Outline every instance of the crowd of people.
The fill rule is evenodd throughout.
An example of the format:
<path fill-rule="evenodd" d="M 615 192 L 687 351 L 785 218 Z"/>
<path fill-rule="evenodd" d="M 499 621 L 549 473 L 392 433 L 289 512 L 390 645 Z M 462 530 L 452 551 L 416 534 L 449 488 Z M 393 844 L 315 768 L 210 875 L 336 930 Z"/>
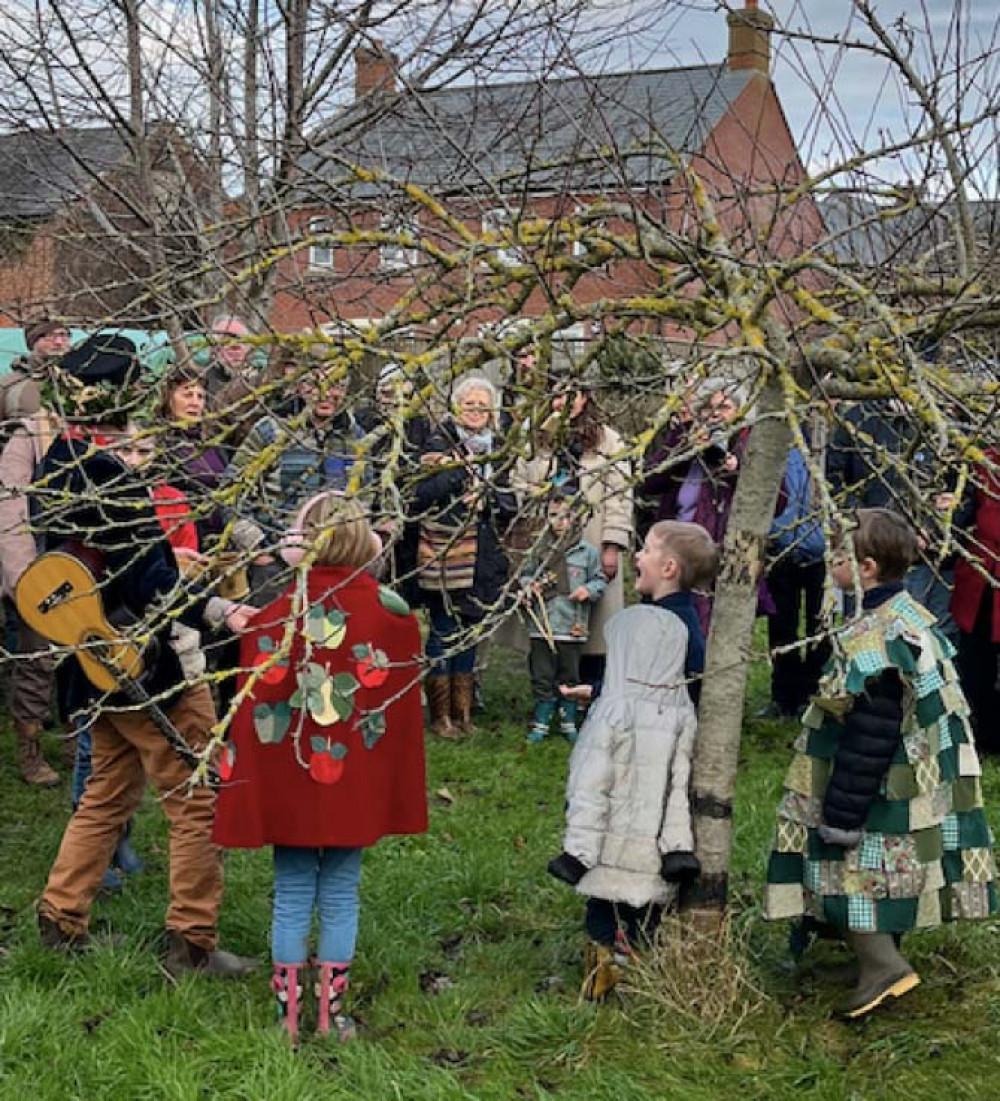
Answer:
<path fill-rule="evenodd" d="M 481 371 L 458 378 L 441 408 L 423 399 L 402 366 L 388 362 L 360 402 L 343 363 L 310 339 L 283 343 L 260 365 L 241 319 L 221 316 L 212 325 L 209 364 L 178 363 L 165 373 L 152 404 L 135 349 L 124 336 L 98 335 L 69 348 L 69 331 L 47 319 L 26 331 L 30 351 L 2 387 L 0 566 L 7 614 L 12 713 L 22 779 L 51 787 L 59 782 L 39 735 L 56 707 L 75 769 L 74 808 L 37 911 L 43 943 L 68 950 L 86 945 L 93 899 L 142 867 L 128 830 L 148 782 L 170 821 L 168 970 L 244 976 L 255 962 L 223 951 L 216 942 L 222 891 L 219 847 L 274 847 L 273 986 L 284 1027 L 297 1038 L 309 964 L 308 932 L 319 911 L 319 952 L 313 961 L 320 1032 L 354 1033 L 344 1004 L 357 930 L 361 851 L 384 836 L 426 829 L 421 686 L 433 735 L 457 741 L 473 733 L 485 641 L 506 618 L 517 623 L 534 705 L 524 736 L 530 745 L 553 734 L 573 742 L 564 849 L 548 870 L 587 897 L 585 997 L 604 997 L 697 871 L 687 789 L 712 615 L 712 583 L 748 444 L 744 394 L 721 380 L 700 381 L 636 466 L 601 403 L 598 381 L 570 370 L 547 377 L 521 409 L 517 384 L 537 368 L 522 355 L 503 395 Z M 907 992 L 917 983 L 891 936 L 951 917 L 986 916 L 997 909 L 975 747 L 992 752 L 1000 610 L 1000 524 L 994 475 L 983 468 L 961 501 L 939 484 L 933 506 L 970 533 L 951 575 L 948 562 L 920 559 L 917 533 L 903 516 L 895 459 L 912 456 L 912 429 L 889 403 L 866 403 L 846 415 L 830 437 L 819 420 L 804 447 L 791 450 L 772 527 L 760 603 L 773 652 L 769 717 L 804 718 L 769 873 L 771 912 L 845 930 L 862 968 L 845 1012 L 852 1017 Z M 142 690 L 161 711 L 100 691 L 76 652 L 55 669 L 46 636 L 26 620 L 15 604 L 19 580 L 50 551 L 83 555 L 107 609 L 128 614 L 155 645 L 146 647 Z M 818 471 L 831 494 L 860 511 L 831 548 L 813 483 Z M 845 592 L 847 626 L 833 634 L 823 616 L 828 567 Z M 219 771 L 221 784 L 192 783 L 192 761 L 219 729 L 230 731 L 214 760 L 195 767 L 195 780 Z M 626 566 L 638 537 L 636 603 L 626 607 Z M 425 643 L 410 608 L 426 616 Z"/>

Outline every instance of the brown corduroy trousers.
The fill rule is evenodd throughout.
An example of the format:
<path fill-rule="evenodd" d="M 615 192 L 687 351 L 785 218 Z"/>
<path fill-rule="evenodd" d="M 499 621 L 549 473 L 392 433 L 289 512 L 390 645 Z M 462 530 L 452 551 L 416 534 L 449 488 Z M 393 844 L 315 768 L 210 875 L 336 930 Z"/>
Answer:
<path fill-rule="evenodd" d="M 154 787 L 169 821 L 169 904 L 164 925 L 209 951 L 217 946 L 217 918 L 222 896 L 221 854 L 211 841 L 216 795 L 208 786 L 188 787 L 190 772 L 151 721 L 137 711 L 105 711 L 95 720 L 92 730 L 93 771 L 79 805 L 69 822 L 38 909 L 69 934 L 86 932 L 92 903 L 124 827 L 141 803 L 147 779 Z M 192 748 L 203 748 L 216 714 L 208 685 L 188 688 L 167 714 Z"/>

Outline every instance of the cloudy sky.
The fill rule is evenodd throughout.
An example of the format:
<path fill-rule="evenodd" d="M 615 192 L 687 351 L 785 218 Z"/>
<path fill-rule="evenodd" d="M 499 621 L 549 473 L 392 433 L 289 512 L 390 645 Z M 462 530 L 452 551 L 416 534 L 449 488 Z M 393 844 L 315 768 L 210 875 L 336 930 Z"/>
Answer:
<path fill-rule="evenodd" d="M 774 15 L 780 33 L 774 36 L 772 75 L 805 159 L 814 166 L 839 161 L 858 144 L 870 150 L 884 140 L 900 140 L 925 124 L 911 94 L 885 59 L 871 52 L 875 37 L 850 0 L 762 0 L 761 7 Z M 896 40 L 908 45 L 908 60 L 925 81 L 939 76 L 938 86 L 946 117 L 954 118 L 960 92 L 962 115 L 967 118 L 983 110 L 987 102 L 996 100 L 1000 83 L 1000 7 L 994 0 L 871 0 L 874 13 Z M 623 68 L 670 66 L 720 60 L 727 48 L 726 5 L 715 0 L 662 0 L 658 3 L 595 4 L 608 29 L 606 62 Z M 995 165 L 996 123 L 992 120 L 978 127 L 973 137 L 974 156 L 982 158 L 982 184 L 996 194 Z M 913 164 L 899 164 L 898 174 L 911 175 Z M 730 0 L 729 6 L 741 6 L 741 0 Z"/>

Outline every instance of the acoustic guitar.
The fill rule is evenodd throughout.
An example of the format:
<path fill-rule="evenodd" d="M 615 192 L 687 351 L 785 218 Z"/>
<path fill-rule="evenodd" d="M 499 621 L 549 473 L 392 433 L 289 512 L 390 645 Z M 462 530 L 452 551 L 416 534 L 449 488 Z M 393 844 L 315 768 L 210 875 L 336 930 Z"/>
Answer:
<path fill-rule="evenodd" d="M 161 732 L 181 759 L 195 770 L 202 761 L 161 708 L 148 694 L 140 682 L 144 669 L 142 650 L 108 621 L 95 570 L 99 570 L 99 562 L 93 562 L 94 569 L 81 558 L 89 552 L 82 548 L 76 555 L 56 550 L 43 554 L 33 561 L 20 577 L 15 590 L 15 604 L 22 619 L 42 637 L 59 646 L 71 649 L 91 684 L 104 693 L 120 693 L 141 709 Z M 217 786 L 218 774 L 209 766 L 208 781 Z"/>

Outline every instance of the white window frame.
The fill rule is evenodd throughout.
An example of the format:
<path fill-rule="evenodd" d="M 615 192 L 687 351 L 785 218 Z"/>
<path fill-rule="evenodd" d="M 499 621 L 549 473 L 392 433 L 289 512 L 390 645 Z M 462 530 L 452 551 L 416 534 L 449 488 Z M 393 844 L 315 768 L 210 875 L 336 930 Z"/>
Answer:
<path fill-rule="evenodd" d="M 420 247 L 409 247 L 398 244 L 382 243 L 379 249 L 379 266 L 381 270 L 391 272 L 407 271 L 417 266 L 420 260 Z M 403 217 L 397 215 L 388 214 L 381 217 L 381 231 L 389 233 L 406 233 L 419 240 L 419 223 L 415 216 Z"/>
<path fill-rule="evenodd" d="M 511 213 L 504 207 L 489 209 L 483 213 L 481 221 L 483 236 L 493 233 L 499 234 L 511 228 L 513 221 Z M 497 246 L 494 251 L 498 262 L 505 267 L 512 267 L 523 263 L 525 259 L 522 250 L 516 247 Z"/>
<path fill-rule="evenodd" d="M 335 248 L 331 245 L 318 245 L 312 242 L 309 247 L 309 269 L 316 271 L 332 271 L 335 266 Z M 329 219 L 324 218 L 312 218 L 308 224 L 308 232 L 310 236 L 330 231 Z"/>

